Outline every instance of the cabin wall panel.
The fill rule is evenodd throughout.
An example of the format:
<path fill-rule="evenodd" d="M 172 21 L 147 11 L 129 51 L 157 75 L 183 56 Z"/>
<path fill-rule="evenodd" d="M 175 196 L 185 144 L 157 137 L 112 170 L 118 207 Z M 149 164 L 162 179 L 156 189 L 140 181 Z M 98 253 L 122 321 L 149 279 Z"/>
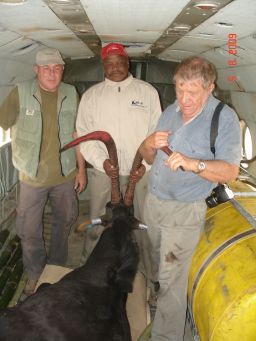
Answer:
<path fill-rule="evenodd" d="M 0 64 L 5 66 L 1 68 L 0 87 L 0 105 L 4 99 L 15 85 L 20 82 L 21 82 L 34 78 L 35 76 L 32 66 L 27 64 L 12 60 L 8 60 L 7 58 L 1 58 L 0 56 Z"/>
<path fill-rule="evenodd" d="M 5 86 L 15 85 L 16 84 L 23 81 L 34 78 L 35 76 L 33 69 L 33 65 L 28 64 L 19 62 L 14 60 L 9 60 L 5 58 L 0 58 L 0 64 L 5 66 L 1 68 L 1 71 L 0 86 L 4 85 Z"/>
<path fill-rule="evenodd" d="M 0 85 L 0 106 L 3 101 L 8 95 L 14 87 L 14 85 L 5 85 L 7 86 L 2 85 L 1 87 Z"/>
<path fill-rule="evenodd" d="M 153 61 L 147 63 L 147 67 L 146 78 L 145 80 L 151 83 L 158 83 L 173 84 L 173 77 L 175 69 L 178 64 L 178 63 L 169 62 L 165 61 Z"/>
<path fill-rule="evenodd" d="M 249 92 L 255 92 L 256 86 L 256 65 L 250 65 L 246 66 L 237 66 L 234 68 L 229 68 L 218 70 L 218 82 L 217 82 L 219 87 L 224 90 L 236 91 Z M 235 82 L 230 82 L 228 77 L 233 75 L 237 77 Z"/>
<path fill-rule="evenodd" d="M 244 120 L 248 127 L 249 127 L 252 139 L 252 152 L 253 158 L 256 154 L 256 143 L 255 145 L 256 137 L 256 93 L 252 93 L 238 92 L 233 91 L 231 94 L 232 103 L 234 106 L 239 115 L 240 119 Z M 254 176 L 256 176 L 256 162 L 253 162 L 249 164 L 248 171 L 250 173 Z"/>
<path fill-rule="evenodd" d="M 88 59 L 67 61 L 65 68 L 64 77 L 63 79 L 68 83 L 85 82 L 99 82 L 103 80 L 104 78 L 103 67 L 102 69 L 101 61 L 97 58 L 90 58 L 92 59 Z"/>
<path fill-rule="evenodd" d="M 1 183 L 0 190 L 0 199 L 2 199 L 7 193 L 11 191 L 13 187 L 17 184 L 18 180 L 18 172 L 14 167 L 12 161 L 12 155 L 11 144 L 10 142 L 5 144 L 0 148 L 0 185 Z"/>

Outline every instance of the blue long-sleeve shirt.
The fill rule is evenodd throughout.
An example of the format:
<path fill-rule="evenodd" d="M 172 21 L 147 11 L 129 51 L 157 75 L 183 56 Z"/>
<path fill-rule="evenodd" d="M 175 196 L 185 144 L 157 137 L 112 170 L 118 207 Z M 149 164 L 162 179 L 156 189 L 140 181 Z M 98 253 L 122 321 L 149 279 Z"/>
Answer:
<path fill-rule="evenodd" d="M 169 138 L 169 147 L 172 151 L 176 151 L 181 153 L 188 157 L 205 160 L 213 160 L 214 156 L 210 149 L 210 130 L 212 118 L 215 108 L 220 101 L 210 95 L 201 113 L 197 115 L 194 119 L 185 124 L 182 121 L 182 115 L 176 103 L 172 104 L 164 111 L 159 120 L 156 131 L 171 131 Z M 149 189 L 151 193 L 164 200 L 176 200 L 186 202 L 190 202 L 203 199 L 209 195 L 216 184 L 204 179 L 191 171 L 183 171 L 179 169 L 175 172 L 165 165 L 165 160 L 169 157 L 159 149 L 151 169 L 149 179 Z M 232 164 L 239 165 L 241 156 L 240 131 L 239 121 L 236 113 L 229 106 L 225 105 L 220 114 L 218 130 L 218 134 L 215 143 L 215 159 L 225 161 Z"/>

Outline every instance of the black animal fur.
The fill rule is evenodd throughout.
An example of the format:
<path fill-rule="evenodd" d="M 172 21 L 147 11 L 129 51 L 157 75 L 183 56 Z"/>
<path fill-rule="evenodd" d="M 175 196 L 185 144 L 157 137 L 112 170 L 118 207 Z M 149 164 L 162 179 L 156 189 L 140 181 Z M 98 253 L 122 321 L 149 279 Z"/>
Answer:
<path fill-rule="evenodd" d="M 133 217 L 124 206 L 120 205 L 113 210 L 113 222 L 111 227 L 105 230 L 86 264 L 63 277 L 59 282 L 51 285 L 43 286 L 35 293 L 15 307 L 5 309 L 0 312 L 0 341 L 111 341 L 131 341 L 130 328 L 126 313 L 126 305 L 127 293 L 132 291 L 132 284 L 138 267 L 138 250 L 131 233 Z"/>

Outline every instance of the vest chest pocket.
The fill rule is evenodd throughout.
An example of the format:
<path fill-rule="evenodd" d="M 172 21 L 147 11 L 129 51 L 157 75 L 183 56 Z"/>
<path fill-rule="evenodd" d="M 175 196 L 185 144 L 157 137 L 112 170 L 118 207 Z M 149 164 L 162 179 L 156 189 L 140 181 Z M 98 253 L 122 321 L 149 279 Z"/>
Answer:
<path fill-rule="evenodd" d="M 41 118 L 38 114 L 34 113 L 32 114 L 27 115 L 25 114 L 20 120 L 18 124 L 18 130 L 22 131 L 29 134 L 34 133 L 39 133 L 39 130 L 41 122 Z"/>

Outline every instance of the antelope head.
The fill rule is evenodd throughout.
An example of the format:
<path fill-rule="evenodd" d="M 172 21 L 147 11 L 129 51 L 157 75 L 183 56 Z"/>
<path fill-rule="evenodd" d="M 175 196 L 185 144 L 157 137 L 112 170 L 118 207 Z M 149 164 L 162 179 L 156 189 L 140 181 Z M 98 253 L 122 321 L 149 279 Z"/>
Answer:
<path fill-rule="evenodd" d="M 78 138 L 77 138 L 66 145 L 61 149 L 61 152 L 66 150 L 79 144 L 86 141 L 95 140 L 100 141 L 104 143 L 107 149 L 110 158 L 105 160 L 103 166 L 106 173 L 111 179 L 111 202 L 106 205 L 106 213 L 99 222 L 106 226 L 111 225 L 112 217 L 112 212 L 114 208 L 118 206 L 123 205 L 128 208 L 128 209 L 133 216 L 133 204 L 134 192 L 136 184 L 143 176 L 145 172 L 145 167 L 142 163 L 142 157 L 138 150 L 135 156 L 130 174 L 128 183 L 124 198 L 122 196 L 120 190 L 119 171 L 117 154 L 115 142 L 114 141 L 110 134 L 104 131 L 94 131 Z M 139 222 L 133 217 L 134 223 L 136 229 L 137 225 L 138 227 Z"/>

